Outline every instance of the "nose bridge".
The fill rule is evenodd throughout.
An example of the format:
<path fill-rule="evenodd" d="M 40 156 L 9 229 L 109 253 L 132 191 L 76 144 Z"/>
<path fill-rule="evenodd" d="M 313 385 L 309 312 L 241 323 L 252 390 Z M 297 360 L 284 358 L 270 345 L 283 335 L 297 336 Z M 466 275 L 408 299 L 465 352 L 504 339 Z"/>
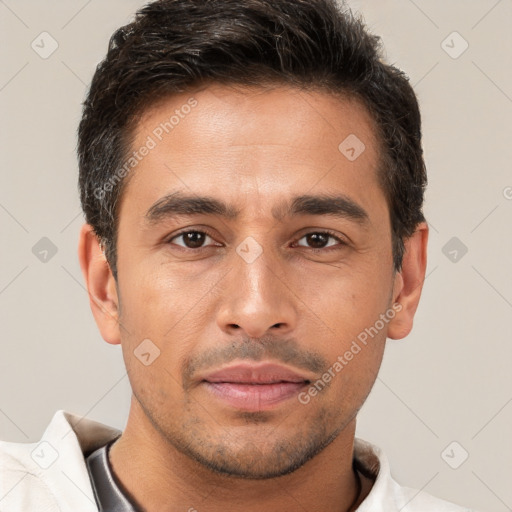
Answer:
<path fill-rule="evenodd" d="M 250 336 L 256 338 L 262 336 L 271 328 L 278 328 L 283 332 L 287 332 L 294 328 L 296 323 L 296 310 L 293 301 L 293 295 L 283 283 L 283 279 L 279 274 L 280 265 L 278 253 L 270 249 L 265 249 L 252 237 L 247 237 L 236 249 L 232 256 L 232 271 L 228 275 L 228 280 L 218 318 L 219 325 L 223 330 L 242 329 Z"/>
<path fill-rule="evenodd" d="M 276 274 L 278 267 L 268 248 L 264 253 L 259 251 L 250 240 L 243 243 L 238 247 L 237 252 L 240 261 L 236 261 L 235 266 L 235 271 L 239 293 L 237 295 L 240 301 L 244 301 L 251 302 L 255 301 L 269 304 L 278 295 Z"/>

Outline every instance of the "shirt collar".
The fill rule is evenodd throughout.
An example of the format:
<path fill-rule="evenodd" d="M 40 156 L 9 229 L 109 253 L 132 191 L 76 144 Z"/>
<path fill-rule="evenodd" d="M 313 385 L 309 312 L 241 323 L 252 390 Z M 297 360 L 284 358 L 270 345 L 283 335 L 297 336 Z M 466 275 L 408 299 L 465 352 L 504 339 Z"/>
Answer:
<path fill-rule="evenodd" d="M 99 512 L 137 512 L 138 509 L 131 502 L 128 497 L 128 493 L 117 480 L 114 475 L 109 459 L 108 454 L 110 447 L 116 439 L 114 439 L 102 447 L 96 450 L 86 458 L 86 463 L 90 478 L 94 495 L 98 506 Z"/>

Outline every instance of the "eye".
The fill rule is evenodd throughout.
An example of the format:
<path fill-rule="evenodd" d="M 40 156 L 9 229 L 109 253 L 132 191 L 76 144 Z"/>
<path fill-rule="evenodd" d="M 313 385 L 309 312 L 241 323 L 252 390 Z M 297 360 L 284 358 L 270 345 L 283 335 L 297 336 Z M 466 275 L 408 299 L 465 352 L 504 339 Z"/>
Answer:
<path fill-rule="evenodd" d="M 320 250 L 325 248 L 329 248 L 335 246 L 342 246 L 347 245 L 342 239 L 335 235 L 329 232 L 312 232 L 305 235 L 297 241 L 297 246 L 308 247 L 314 250 Z M 303 240 L 307 241 L 305 242 L 310 246 L 299 243 Z"/>
<path fill-rule="evenodd" d="M 188 230 L 175 235 L 166 242 L 185 249 L 196 250 L 205 249 L 214 245 L 221 246 L 222 244 L 215 243 L 215 240 L 206 231 L 198 230 Z M 334 249 L 347 245 L 341 238 L 330 232 L 326 231 L 321 231 L 317 232 L 310 232 L 299 239 L 294 245 L 308 248 L 314 251 L 324 251 Z"/>
<path fill-rule="evenodd" d="M 197 230 L 192 230 L 188 231 L 185 231 L 176 235 L 166 243 L 172 243 L 181 247 L 188 249 L 199 249 L 204 248 L 205 242 L 209 240 L 213 241 L 212 237 L 207 233 L 203 231 Z M 181 243 L 176 243 L 175 240 L 180 240 L 181 238 Z"/>

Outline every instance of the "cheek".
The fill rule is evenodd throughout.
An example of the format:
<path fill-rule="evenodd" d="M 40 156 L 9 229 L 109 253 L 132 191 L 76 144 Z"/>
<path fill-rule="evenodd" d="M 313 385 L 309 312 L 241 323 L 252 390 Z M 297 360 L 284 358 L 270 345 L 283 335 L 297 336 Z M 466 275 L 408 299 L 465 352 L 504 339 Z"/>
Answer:
<path fill-rule="evenodd" d="M 327 399 L 355 403 L 365 398 L 372 386 L 381 363 L 385 345 L 388 325 L 393 316 L 394 311 L 390 311 L 389 299 L 391 291 L 391 281 L 389 277 L 373 272 L 370 267 L 361 271 L 349 270 L 339 270 L 336 275 L 316 282 L 315 292 L 310 295 L 315 305 L 310 308 L 317 312 L 325 327 L 317 338 L 322 340 L 315 349 L 328 361 L 329 367 L 320 379 L 337 391 L 324 394 Z"/>
<path fill-rule="evenodd" d="M 183 410 L 184 405 L 182 390 L 179 377 L 169 370 L 169 362 L 164 360 L 162 356 L 157 359 L 149 366 L 144 366 L 137 360 L 128 355 L 129 363 L 125 358 L 128 375 L 132 392 L 144 410 L 146 415 L 159 423 L 170 423 L 172 418 L 176 416 L 176 410 Z"/>
<path fill-rule="evenodd" d="M 173 269 L 167 269 L 162 264 L 129 274 L 125 272 L 120 283 L 120 293 L 122 300 L 122 313 L 120 317 L 123 356 L 130 380 L 135 393 L 142 401 L 144 396 L 155 402 L 169 405 L 169 401 L 179 396 L 182 389 L 181 367 L 183 362 L 201 340 L 201 332 L 204 328 L 201 318 L 207 318 L 206 310 L 208 302 L 205 298 L 215 282 L 215 276 L 211 273 L 200 278 L 196 276 L 192 277 Z"/>
<path fill-rule="evenodd" d="M 139 266 L 136 271 L 124 275 L 120 291 L 123 303 L 122 312 L 122 321 L 131 333 L 136 333 L 138 337 L 146 337 L 158 340 L 165 344 L 166 340 L 173 337 L 187 339 L 186 333 L 198 328 L 197 318 L 208 302 L 209 294 L 215 286 L 222 278 L 223 274 L 220 269 L 210 268 L 206 271 L 198 269 L 192 273 L 181 267 L 155 262 L 151 264 Z"/>
<path fill-rule="evenodd" d="M 382 361 L 386 339 L 385 331 L 372 331 L 366 327 L 361 329 L 352 327 L 342 330 L 344 326 L 340 326 L 335 337 L 325 341 L 325 345 L 322 350 L 323 356 L 328 362 L 328 366 L 318 380 L 312 383 L 306 393 L 311 398 L 319 396 L 318 406 L 325 406 L 334 407 L 343 418 L 348 414 L 355 414 L 367 397 L 374 383 Z M 304 401 L 309 399 L 304 395 Z M 350 331 L 357 334 L 351 335 Z"/>
<path fill-rule="evenodd" d="M 377 272 L 369 265 L 358 269 L 352 267 L 342 268 L 333 272 L 321 274 L 305 273 L 301 281 L 301 288 L 310 292 L 300 296 L 308 307 L 319 316 L 330 333 L 329 337 L 338 340 L 341 348 L 350 340 L 354 339 L 362 332 L 374 325 L 389 306 L 389 299 L 392 289 L 392 282 L 389 276 L 383 274 L 381 270 Z"/>

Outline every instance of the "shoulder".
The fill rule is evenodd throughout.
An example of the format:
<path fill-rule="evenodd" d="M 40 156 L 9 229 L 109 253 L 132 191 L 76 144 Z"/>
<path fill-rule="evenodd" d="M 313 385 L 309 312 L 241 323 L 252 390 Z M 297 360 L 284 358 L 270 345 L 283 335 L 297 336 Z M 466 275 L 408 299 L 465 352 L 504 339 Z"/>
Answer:
<path fill-rule="evenodd" d="M 475 512 L 467 508 L 442 500 L 422 491 L 399 485 L 392 477 L 387 457 L 379 447 L 356 437 L 354 444 L 354 463 L 358 470 L 367 478 L 373 481 L 372 487 L 358 509 L 358 512 Z"/>
<path fill-rule="evenodd" d="M 83 510 L 89 510 L 88 506 L 94 503 L 83 455 L 120 434 L 118 430 L 62 410 L 56 412 L 38 443 L 20 443 L 0 441 L 0 486 L 1 510 L 8 510 L 12 512 L 35 510 L 46 512 L 63 510 L 68 502 L 77 501 L 77 495 L 81 495 L 80 500 L 85 500 Z"/>
<path fill-rule="evenodd" d="M 43 467 L 37 463 L 38 458 L 44 464 L 49 462 L 55 455 L 43 444 L 38 448 L 39 443 L 19 443 L 0 441 L 0 489 L 1 505 L 7 510 L 14 512 L 28 510 L 35 510 L 48 511 L 59 510 L 57 502 L 43 475 Z"/>

